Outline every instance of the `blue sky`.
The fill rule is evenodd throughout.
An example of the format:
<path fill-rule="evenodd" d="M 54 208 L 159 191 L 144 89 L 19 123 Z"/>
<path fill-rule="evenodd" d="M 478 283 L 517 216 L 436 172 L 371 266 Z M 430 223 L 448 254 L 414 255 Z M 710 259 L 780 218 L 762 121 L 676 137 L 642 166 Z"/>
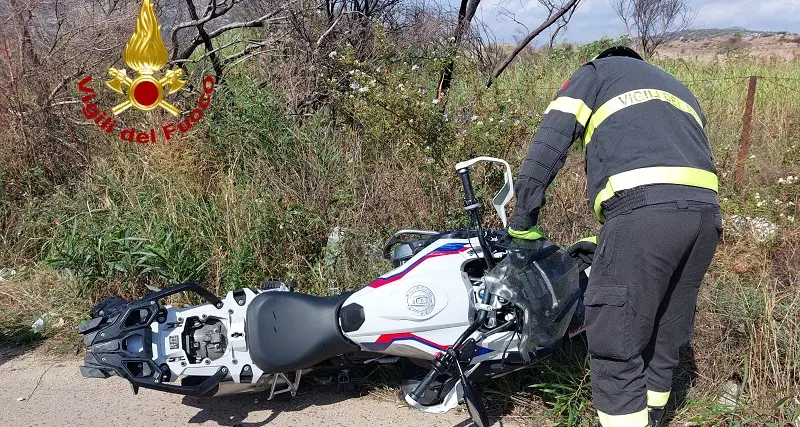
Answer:
<path fill-rule="evenodd" d="M 690 0 L 690 5 L 697 13 L 693 28 L 717 28 L 740 27 L 752 30 L 800 32 L 800 0 Z M 546 18 L 546 10 L 535 0 L 482 0 L 476 16 L 484 21 L 492 30 L 499 41 L 511 42 L 521 37 L 525 29 L 500 12 L 505 11 L 512 13 L 516 20 L 524 24 L 531 29 L 536 27 Z M 583 42 L 595 40 L 604 35 L 615 37 L 624 34 L 624 27 L 610 6 L 609 0 L 585 0 L 574 15 L 566 33 L 566 39 L 570 41 Z M 539 44 L 543 43 L 547 36 L 543 34 L 533 42 Z M 458 6 L 458 0 L 450 0 L 451 4 Z"/>

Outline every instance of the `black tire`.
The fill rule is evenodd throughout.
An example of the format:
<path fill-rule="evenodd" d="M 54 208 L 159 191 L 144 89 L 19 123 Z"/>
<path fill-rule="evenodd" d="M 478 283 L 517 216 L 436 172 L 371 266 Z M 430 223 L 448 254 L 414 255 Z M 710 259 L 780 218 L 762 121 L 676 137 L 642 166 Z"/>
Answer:
<path fill-rule="evenodd" d="M 486 410 L 481 399 L 481 395 L 468 380 L 462 377 L 462 385 L 464 388 L 464 399 L 472 421 L 476 427 L 488 427 L 489 423 Z"/>

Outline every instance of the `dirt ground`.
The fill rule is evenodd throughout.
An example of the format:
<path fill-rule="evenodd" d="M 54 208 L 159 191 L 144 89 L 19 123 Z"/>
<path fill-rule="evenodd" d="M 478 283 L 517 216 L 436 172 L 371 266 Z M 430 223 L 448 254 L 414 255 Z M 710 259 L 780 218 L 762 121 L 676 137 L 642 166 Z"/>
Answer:
<path fill-rule="evenodd" d="M 268 426 L 280 427 L 311 426 L 345 426 L 349 427 L 396 426 L 466 427 L 472 425 L 466 412 L 458 409 L 445 414 L 427 414 L 407 408 L 400 400 L 383 394 L 358 397 L 301 388 L 296 397 L 285 401 L 267 401 L 265 395 L 249 394 L 208 399 L 200 399 L 143 390 L 135 397 L 126 381 L 116 377 L 105 380 L 83 378 L 79 372 L 80 360 L 73 357 L 65 360 L 41 355 L 37 352 L 0 358 L 0 426 L 102 426 L 151 427 L 188 425 L 245 427 Z M 493 426 L 510 427 L 518 425 L 511 420 L 494 420 Z"/>

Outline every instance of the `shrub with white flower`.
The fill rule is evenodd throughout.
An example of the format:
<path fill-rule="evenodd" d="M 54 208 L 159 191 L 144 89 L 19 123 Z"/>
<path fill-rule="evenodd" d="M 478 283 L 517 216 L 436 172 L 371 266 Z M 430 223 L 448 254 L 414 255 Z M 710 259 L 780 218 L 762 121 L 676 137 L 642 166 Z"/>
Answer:
<path fill-rule="evenodd" d="M 326 73 L 324 79 L 334 102 L 341 102 L 353 120 L 359 123 L 359 130 L 365 138 L 378 143 L 393 141 L 410 151 L 416 151 L 421 156 L 418 160 L 422 164 L 425 158 L 433 158 L 437 165 L 448 159 L 448 152 L 465 150 L 499 156 L 506 145 L 501 142 L 529 140 L 531 128 L 541 120 L 524 114 L 530 106 L 522 104 L 523 100 L 502 92 L 487 92 L 485 97 L 476 99 L 466 108 L 459 110 L 460 100 L 445 112 L 441 107 L 449 100 L 438 96 L 437 83 L 440 73 L 452 54 L 452 47 L 447 40 L 442 40 L 423 58 L 398 56 L 396 46 L 387 44 L 385 56 L 378 55 L 370 59 L 362 59 L 351 46 L 338 47 L 336 54 L 329 54 L 335 66 L 333 77 Z M 455 62 L 468 61 L 457 55 Z M 378 36 L 378 50 L 384 41 Z"/>
<path fill-rule="evenodd" d="M 756 242 L 761 244 L 770 242 L 774 239 L 778 232 L 778 225 L 760 217 L 754 217 L 738 215 L 731 215 L 727 221 L 726 234 L 736 237 L 743 238 L 747 237 L 751 238 Z"/>

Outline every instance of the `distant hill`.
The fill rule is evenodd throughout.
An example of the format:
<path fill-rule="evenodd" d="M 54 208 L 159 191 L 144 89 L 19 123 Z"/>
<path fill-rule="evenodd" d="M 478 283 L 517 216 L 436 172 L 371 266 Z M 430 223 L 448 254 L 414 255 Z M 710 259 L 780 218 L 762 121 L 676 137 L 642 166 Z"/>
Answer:
<path fill-rule="evenodd" d="M 682 38 L 687 39 L 706 39 L 710 38 L 731 36 L 738 35 L 742 37 L 748 36 L 763 37 L 774 35 L 786 35 L 790 33 L 783 31 L 778 32 L 766 31 L 748 30 L 741 27 L 720 28 L 709 28 L 689 29 L 673 33 L 668 36 L 669 40 L 677 40 Z"/>
<path fill-rule="evenodd" d="M 734 27 L 722 29 L 690 29 L 671 34 L 665 44 L 658 48 L 657 55 L 668 58 L 689 59 L 707 61 L 733 56 L 750 56 L 764 60 L 795 61 L 800 60 L 800 34 L 784 32 L 757 31 Z"/>

